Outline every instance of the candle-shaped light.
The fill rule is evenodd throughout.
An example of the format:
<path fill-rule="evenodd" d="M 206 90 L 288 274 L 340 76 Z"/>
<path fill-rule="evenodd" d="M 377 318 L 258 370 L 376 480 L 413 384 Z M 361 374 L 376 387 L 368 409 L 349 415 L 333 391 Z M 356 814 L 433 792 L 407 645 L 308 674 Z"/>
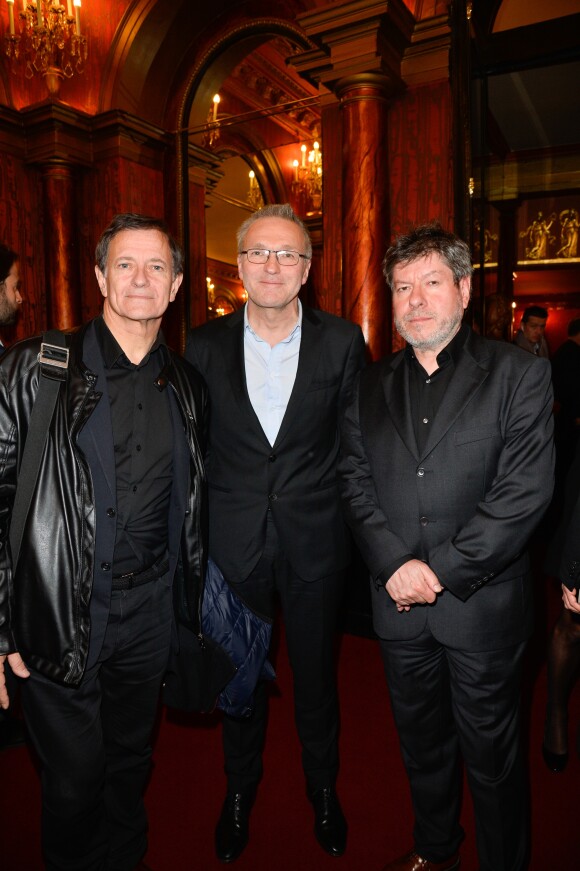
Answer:
<path fill-rule="evenodd" d="M 302 144 L 301 148 L 302 156 L 302 161 L 301 166 L 304 167 L 306 166 L 306 154 L 307 148 L 305 144 Z"/>
<path fill-rule="evenodd" d="M 213 98 L 213 112 L 212 119 L 214 122 L 217 120 L 218 110 L 218 106 L 220 102 L 220 98 L 219 94 L 215 94 Z"/>
<path fill-rule="evenodd" d="M 42 4 L 41 0 L 36 0 L 37 14 L 37 23 L 39 27 L 42 27 L 43 25 Z"/>
<path fill-rule="evenodd" d="M 294 181 L 297 182 L 298 180 L 298 173 L 299 161 L 296 159 L 294 159 L 293 162 L 294 177 Z"/>
<path fill-rule="evenodd" d="M 257 182 L 255 178 L 255 174 L 253 170 L 250 170 L 249 173 L 250 186 L 250 190 L 254 190 L 257 185 Z"/>
<path fill-rule="evenodd" d="M 72 0 L 67 0 L 67 9 L 68 17 L 72 18 Z"/>
<path fill-rule="evenodd" d="M 319 145 L 318 141 L 313 142 L 314 156 L 314 164 L 317 165 L 321 162 L 321 157 L 319 149 Z"/>
<path fill-rule="evenodd" d="M 9 9 L 9 25 L 10 35 L 15 35 L 14 14 L 14 0 L 7 0 Z"/>
<path fill-rule="evenodd" d="M 76 36 L 80 36 L 81 32 L 80 21 L 80 14 L 81 0 L 74 0 L 75 13 L 76 31 Z"/>

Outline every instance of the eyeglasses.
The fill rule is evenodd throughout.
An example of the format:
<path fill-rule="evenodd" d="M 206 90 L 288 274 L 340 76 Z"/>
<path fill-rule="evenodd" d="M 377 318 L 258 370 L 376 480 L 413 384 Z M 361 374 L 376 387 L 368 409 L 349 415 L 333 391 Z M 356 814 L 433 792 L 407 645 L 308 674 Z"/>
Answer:
<path fill-rule="evenodd" d="M 288 250 L 279 250 L 275 251 L 269 249 L 255 248 L 253 249 L 243 250 L 238 253 L 246 255 L 249 262 L 256 264 L 267 264 L 271 254 L 275 254 L 278 264 L 285 266 L 296 266 L 301 258 L 306 260 L 310 259 L 307 256 L 296 251 Z"/>

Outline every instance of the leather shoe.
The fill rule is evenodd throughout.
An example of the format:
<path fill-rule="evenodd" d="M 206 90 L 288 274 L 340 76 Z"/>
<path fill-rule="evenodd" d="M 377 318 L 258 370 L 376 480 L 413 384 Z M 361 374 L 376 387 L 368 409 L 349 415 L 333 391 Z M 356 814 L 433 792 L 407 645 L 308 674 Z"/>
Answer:
<path fill-rule="evenodd" d="M 460 858 L 457 852 L 453 856 L 442 862 L 434 862 L 423 858 L 413 851 L 390 863 L 383 868 L 383 871 L 454 871 L 460 867 Z"/>
<path fill-rule="evenodd" d="M 249 793 L 227 793 L 225 801 L 215 831 L 215 847 L 217 856 L 220 861 L 226 863 L 232 862 L 238 858 L 246 847 L 249 837 L 249 817 L 255 798 L 255 792 Z"/>
<path fill-rule="evenodd" d="M 346 850 L 347 824 L 340 805 L 335 789 L 331 787 L 324 787 L 310 793 L 309 797 L 315 811 L 315 822 L 314 831 L 318 842 L 323 849 L 332 856 L 340 857 Z"/>
<path fill-rule="evenodd" d="M 562 772 L 566 767 L 568 760 L 568 752 L 558 753 L 551 751 L 542 742 L 542 753 L 544 761 L 549 770 L 556 773 Z"/>

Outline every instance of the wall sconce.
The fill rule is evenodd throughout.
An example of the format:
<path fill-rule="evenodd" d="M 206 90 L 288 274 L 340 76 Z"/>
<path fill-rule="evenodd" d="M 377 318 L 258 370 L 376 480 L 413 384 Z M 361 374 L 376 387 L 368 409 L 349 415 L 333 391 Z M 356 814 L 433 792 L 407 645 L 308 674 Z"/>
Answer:
<path fill-rule="evenodd" d="M 264 206 L 264 202 L 257 178 L 256 178 L 254 170 L 249 170 L 249 188 L 247 196 L 247 200 L 253 211 L 256 211 Z"/>
<path fill-rule="evenodd" d="M 16 71 L 18 61 L 22 49 L 25 75 L 29 80 L 37 73 L 44 76 L 50 95 L 58 95 L 61 79 L 71 78 L 75 72 L 81 74 L 84 70 L 84 63 L 87 58 L 87 39 L 81 34 L 80 17 L 81 0 L 67 0 L 67 9 L 56 0 L 22 0 L 23 9 L 17 14 L 22 22 L 20 32 L 16 33 L 14 9 L 14 0 L 7 0 L 9 15 L 9 33 L 5 35 L 6 56 L 12 61 L 12 71 Z"/>
<path fill-rule="evenodd" d="M 206 124 L 206 129 L 203 135 L 203 143 L 204 147 L 212 149 L 218 143 L 220 136 L 220 123 L 218 115 L 218 107 L 220 102 L 220 98 L 219 94 L 215 94 L 212 101 L 212 105 L 208 113 Z"/>
<path fill-rule="evenodd" d="M 294 159 L 293 164 L 293 177 L 292 188 L 296 193 L 305 195 L 311 202 L 314 211 L 320 211 L 322 203 L 322 154 L 319 143 L 315 140 L 312 150 L 307 154 L 307 147 L 304 142 L 301 146 L 301 160 Z"/>

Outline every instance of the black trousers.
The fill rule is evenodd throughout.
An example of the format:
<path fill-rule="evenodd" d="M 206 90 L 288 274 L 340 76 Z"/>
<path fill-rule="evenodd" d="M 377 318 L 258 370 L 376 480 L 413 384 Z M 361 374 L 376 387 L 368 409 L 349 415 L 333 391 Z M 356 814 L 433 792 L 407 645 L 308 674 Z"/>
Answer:
<path fill-rule="evenodd" d="M 250 607 L 263 616 L 273 618 L 279 605 L 283 614 L 289 659 L 294 679 L 295 722 L 302 748 L 302 762 L 308 786 L 311 790 L 334 785 L 338 771 L 338 748 L 339 714 L 336 684 L 334 645 L 337 615 L 344 584 L 344 571 L 310 582 L 304 581 L 293 571 L 290 563 L 280 546 L 274 522 L 270 517 L 267 526 L 266 543 L 261 559 L 249 577 L 241 584 L 232 587 Z M 266 732 L 268 708 L 268 692 L 266 683 L 260 683 L 255 693 L 255 705 L 252 715 L 247 718 L 223 717 L 223 743 L 229 792 L 242 792 L 254 789 L 262 777 L 262 753 Z"/>
<path fill-rule="evenodd" d="M 405 766 L 409 778 L 415 817 L 414 844 L 419 855 L 433 862 L 443 862 L 458 849 L 464 835 L 459 823 L 462 780 L 461 756 L 464 762 L 474 807 L 480 871 L 522 871 L 526 867 L 528 847 L 528 828 L 527 785 L 519 735 L 520 678 L 524 644 L 500 650 L 473 653 L 441 646 L 427 628 L 419 637 L 410 641 L 381 642 L 384 665 Z"/>
<path fill-rule="evenodd" d="M 41 762 L 43 851 L 47 870 L 58 871 L 132 871 L 147 849 L 147 823 L 143 800 L 143 793 L 150 766 L 150 737 L 156 713 L 160 686 L 168 659 L 172 614 L 172 594 L 166 576 L 134 589 L 113 592 L 109 619 L 101 653 L 97 663 L 86 672 L 79 688 L 69 688 L 53 683 L 34 671 L 22 685 L 22 703 L 30 737 Z"/>

